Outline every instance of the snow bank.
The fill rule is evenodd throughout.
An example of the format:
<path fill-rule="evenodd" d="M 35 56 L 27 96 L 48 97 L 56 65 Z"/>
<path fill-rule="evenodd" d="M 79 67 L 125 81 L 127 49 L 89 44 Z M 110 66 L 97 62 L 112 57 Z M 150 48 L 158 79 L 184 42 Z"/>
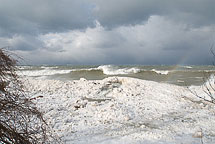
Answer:
<path fill-rule="evenodd" d="M 64 82 L 55 80 L 44 80 L 29 78 L 25 78 L 24 83 L 27 91 L 29 91 L 38 107 L 43 111 L 46 119 L 57 135 L 62 139 L 63 143 L 73 144 L 84 144 L 88 143 L 93 144 L 97 143 L 108 144 L 117 143 L 132 144 L 139 143 L 150 144 L 169 143 L 167 144 L 178 143 L 195 144 L 200 142 L 202 136 L 205 143 L 210 144 L 215 143 L 215 107 L 209 104 L 207 105 L 194 97 L 186 88 L 173 85 L 153 82 L 131 78 L 113 77 L 102 80 L 87 81 L 83 78 L 77 81 Z"/>

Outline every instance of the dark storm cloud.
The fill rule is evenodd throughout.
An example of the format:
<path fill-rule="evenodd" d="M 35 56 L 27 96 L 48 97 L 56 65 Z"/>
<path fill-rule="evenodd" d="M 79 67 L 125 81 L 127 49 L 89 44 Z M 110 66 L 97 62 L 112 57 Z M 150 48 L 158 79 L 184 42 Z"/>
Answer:
<path fill-rule="evenodd" d="M 209 49 L 215 38 L 215 1 L 213 0 L 60 0 L 0 0 L 0 47 L 11 46 L 11 50 L 16 52 L 28 60 L 32 64 L 65 64 L 69 63 L 76 64 L 170 64 L 210 64 L 211 60 Z"/>
<path fill-rule="evenodd" d="M 74 29 L 80 29 L 88 27 L 93 25 L 93 21 L 96 19 L 104 26 L 110 27 L 113 26 L 129 24 L 136 24 L 145 21 L 152 15 L 162 15 L 170 17 L 175 20 L 179 20 L 195 25 L 201 25 L 206 24 L 208 25 L 215 22 L 215 0 L 164 0 L 160 1 L 156 0 L 94 0 L 91 1 L 87 0 L 36 0 L 0 0 L 0 35 L 8 35 L 16 33 L 36 33 L 59 32 Z"/>
<path fill-rule="evenodd" d="M 60 0 L 62 1 L 54 0 L 0 0 L 0 29 L 1 35 L 11 35 L 15 33 L 20 33 L 18 34 L 27 33 L 29 34 L 34 33 L 38 33 L 55 32 L 64 31 L 69 29 L 84 28 L 87 26 L 92 25 L 92 17 L 91 12 L 92 6 L 84 0 Z"/>
<path fill-rule="evenodd" d="M 114 25 L 135 24 L 140 22 L 145 21 L 152 15 L 160 15 L 170 17 L 173 19 L 187 23 L 197 26 L 207 24 L 214 24 L 215 20 L 215 0 L 116 0 L 111 0 L 105 1 L 97 0 L 93 0 L 96 4 L 97 7 L 94 10 L 94 14 L 97 16 L 99 21 L 105 26 Z"/>

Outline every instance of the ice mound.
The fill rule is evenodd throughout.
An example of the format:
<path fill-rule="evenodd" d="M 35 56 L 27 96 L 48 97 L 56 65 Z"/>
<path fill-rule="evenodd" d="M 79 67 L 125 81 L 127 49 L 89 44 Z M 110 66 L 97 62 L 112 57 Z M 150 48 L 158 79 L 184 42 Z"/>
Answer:
<path fill-rule="evenodd" d="M 136 143 L 152 144 L 163 143 L 181 143 L 192 144 L 200 143 L 200 137 L 193 137 L 200 129 L 203 135 L 203 139 L 205 143 L 210 144 L 214 143 L 215 127 L 215 107 L 209 104 L 205 104 L 191 95 L 190 91 L 183 87 L 167 84 L 159 83 L 131 78 L 121 77 L 110 77 L 103 80 L 97 80 L 89 81 L 85 79 L 65 82 L 54 80 L 43 80 L 30 78 L 26 78 L 24 82 L 26 89 L 32 97 L 40 110 L 42 110 L 47 121 L 53 129 L 56 134 L 62 139 L 63 143 L 73 144 L 98 143 L 108 144 L 115 143 L 135 144 Z"/>

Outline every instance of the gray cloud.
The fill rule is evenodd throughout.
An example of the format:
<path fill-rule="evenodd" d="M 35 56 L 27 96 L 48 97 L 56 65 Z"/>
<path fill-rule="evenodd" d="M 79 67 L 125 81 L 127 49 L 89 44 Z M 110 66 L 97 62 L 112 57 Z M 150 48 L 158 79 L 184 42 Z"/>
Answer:
<path fill-rule="evenodd" d="M 43 42 L 41 40 L 34 36 L 28 35 L 23 35 L 25 36 L 19 35 L 15 35 L 11 38 L 7 39 L 7 42 L 10 47 L 11 45 L 11 49 L 14 50 L 30 51 L 36 50 L 40 48 L 42 48 L 43 44 Z"/>
<path fill-rule="evenodd" d="M 160 1 L 156 0 L 116 0 L 118 1 L 112 0 L 105 1 L 97 0 L 92 0 L 96 3 L 96 8 L 94 9 L 94 13 L 98 18 L 101 23 L 106 26 L 111 25 L 115 26 L 119 25 L 130 24 L 135 24 L 143 21 L 148 19 L 152 15 L 158 15 L 171 17 L 175 20 L 179 21 L 183 21 L 186 23 L 197 26 L 207 24 L 213 24 L 215 21 L 215 0 L 203 0 L 205 1 L 199 0 L 164 0 Z"/>
<path fill-rule="evenodd" d="M 11 49 L 28 60 L 30 64 L 102 64 L 197 64 L 211 64 L 211 59 L 209 50 L 210 44 L 214 41 L 215 29 L 215 0 L 164 0 L 160 1 L 156 0 L 110 0 L 106 1 L 98 0 L 39 0 L 35 1 L 31 0 L 0 0 L 0 47 L 11 46 Z"/>
<path fill-rule="evenodd" d="M 35 63 L 39 63 L 37 55 L 39 55 L 41 60 L 45 63 L 51 63 L 60 64 L 64 63 L 81 64 L 154 64 L 206 64 L 211 62 L 209 50 L 211 37 L 213 35 L 212 31 L 213 27 L 190 28 L 190 27 L 181 23 L 177 23 L 167 18 L 159 16 L 151 16 L 146 23 L 132 26 L 122 26 L 111 29 L 107 29 L 100 25 L 98 25 L 94 28 L 88 28 L 84 31 L 78 30 L 73 30 L 61 33 L 52 33 L 40 35 L 39 38 L 43 44 L 43 49 L 24 53 L 24 58 L 29 56 Z"/>
<path fill-rule="evenodd" d="M 213 0 L 173 0 L 164 0 L 160 1 L 156 0 L 110 0 L 106 1 L 96 0 L 88 1 L 90 0 L 61 0 L 60 2 L 57 0 L 39 0 L 35 1 L 31 0 L 0 0 L 1 5 L 0 6 L 0 35 L 12 35 L 15 33 L 23 33 L 34 34 L 52 32 L 60 32 L 69 30 L 74 29 L 83 29 L 93 25 L 94 20 L 96 19 L 104 26 L 110 28 L 113 26 L 116 26 L 130 24 L 137 24 L 141 22 L 146 21 L 152 15 L 158 15 L 170 17 L 175 20 L 179 20 L 196 26 L 203 25 L 209 25 L 215 23 L 215 1 Z"/>
<path fill-rule="evenodd" d="M 35 1 L 31 0 L 0 0 L 1 5 L 0 6 L 0 28 L 2 32 L 1 35 L 7 35 L 17 33 L 27 33 L 29 34 L 34 33 L 38 33 L 55 32 L 64 31 L 69 29 L 84 28 L 87 26 L 92 25 L 92 18 L 93 18 L 91 14 L 92 4 L 90 4 L 84 0 L 61 0 L 60 2 L 57 0 L 39 0 Z"/>

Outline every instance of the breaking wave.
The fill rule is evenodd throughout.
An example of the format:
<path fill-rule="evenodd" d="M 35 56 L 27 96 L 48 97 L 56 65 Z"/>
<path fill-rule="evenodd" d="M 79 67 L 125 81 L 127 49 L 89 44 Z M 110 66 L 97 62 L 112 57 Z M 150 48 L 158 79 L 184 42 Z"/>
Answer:
<path fill-rule="evenodd" d="M 120 75 L 133 74 L 138 73 L 142 70 L 134 67 L 132 68 L 120 68 L 116 66 L 108 65 L 103 65 L 95 68 L 85 68 L 79 69 L 81 68 L 73 69 L 75 68 L 67 69 L 58 69 L 58 67 L 47 67 L 41 66 L 39 70 L 25 70 L 24 71 L 25 67 L 20 67 L 19 70 L 21 71 L 17 71 L 17 74 L 23 76 L 48 76 L 58 74 L 67 74 L 73 72 L 87 72 L 92 71 L 90 72 L 97 71 L 102 71 L 104 75 Z M 29 68 L 28 66 L 27 68 Z"/>
<path fill-rule="evenodd" d="M 133 67 L 135 68 L 121 68 L 115 67 L 111 65 L 104 65 L 100 66 L 96 69 L 101 70 L 102 70 L 105 75 L 121 75 L 132 74 L 139 73 L 141 70 L 137 68 Z"/>
<path fill-rule="evenodd" d="M 88 66 L 82 66 L 80 65 L 76 66 L 72 66 L 68 65 L 66 66 L 18 66 L 17 74 L 21 76 L 34 77 L 45 79 L 54 79 L 66 81 L 73 80 L 79 80 L 80 78 L 84 78 L 88 80 L 100 80 L 106 78 L 110 76 L 116 76 L 131 77 L 140 79 L 149 80 L 160 82 L 165 82 L 173 84 L 182 85 L 200 85 L 204 83 L 209 79 L 208 82 L 213 83 L 214 78 L 213 74 L 215 73 L 215 67 L 207 66 L 192 66 L 192 68 L 189 66 L 183 66 L 179 67 L 171 66 L 143 66 L 139 65 L 133 66 L 106 65 Z"/>
<path fill-rule="evenodd" d="M 45 70 L 41 70 L 27 71 L 17 71 L 17 74 L 21 76 L 28 76 L 32 77 L 43 76 L 48 76 L 58 74 L 66 74 L 71 72 L 71 70 L 57 70 L 43 69 Z"/>
<path fill-rule="evenodd" d="M 167 70 L 158 70 L 152 69 L 151 71 L 155 72 L 155 73 L 164 75 L 168 75 L 169 71 Z"/>
<path fill-rule="evenodd" d="M 80 73 L 84 74 L 84 73 L 88 74 L 95 75 L 99 73 L 105 75 L 103 76 L 120 75 L 136 75 L 134 74 L 141 75 L 145 74 L 158 75 L 162 75 L 164 76 L 175 73 L 180 73 L 181 71 L 181 74 L 188 73 L 203 73 L 207 72 L 210 73 L 215 72 L 215 70 L 213 69 L 193 69 L 189 66 L 187 66 L 183 69 L 175 70 L 176 69 L 171 69 L 171 67 L 153 66 L 126 66 L 106 65 L 102 65 L 98 66 L 49 66 L 18 66 L 18 69 L 17 74 L 23 76 L 37 77 L 42 76 L 50 76 L 60 74 L 76 74 L 80 72 Z"/>

